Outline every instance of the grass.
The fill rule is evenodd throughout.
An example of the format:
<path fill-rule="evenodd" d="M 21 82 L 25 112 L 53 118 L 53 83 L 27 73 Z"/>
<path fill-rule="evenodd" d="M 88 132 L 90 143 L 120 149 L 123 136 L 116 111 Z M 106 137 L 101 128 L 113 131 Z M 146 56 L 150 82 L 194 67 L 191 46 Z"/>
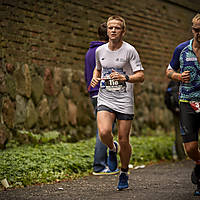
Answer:
<path fill-rule="evenodd" d="M 71 179 L 87 175 L 92 172 L 93 157 L 94 153 L 95 138 L 90 139 L 74 143 L 60 143 L 54 144 L 32 145 L 28 145 L 18 146 L 9 144 L 7 149 L 0 152 L 0 158 L 1 162 L 0 167 L 0 180 L 6 178 L 12 188 L 21 187 L 36 184 L 57 182 L 66 179 Z M 131 137 L 130 141 L 133 148 L 132 155 L 130 163 L 134 165 L 146 164 L 163 160 L 172 160 L 172 153 L 173 137 L 169 136 L 142 136 L 140 137 Z"/>

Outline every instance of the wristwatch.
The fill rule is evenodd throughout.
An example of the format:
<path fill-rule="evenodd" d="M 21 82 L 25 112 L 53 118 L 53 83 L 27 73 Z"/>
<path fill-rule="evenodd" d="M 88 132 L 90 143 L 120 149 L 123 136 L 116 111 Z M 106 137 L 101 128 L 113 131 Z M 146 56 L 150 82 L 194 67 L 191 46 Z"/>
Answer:
<path fill-rule="evenodd" d="M 125 75 L 126 81 L 127 83 L 129 80 L 129 76 L 127 75 Z"/>

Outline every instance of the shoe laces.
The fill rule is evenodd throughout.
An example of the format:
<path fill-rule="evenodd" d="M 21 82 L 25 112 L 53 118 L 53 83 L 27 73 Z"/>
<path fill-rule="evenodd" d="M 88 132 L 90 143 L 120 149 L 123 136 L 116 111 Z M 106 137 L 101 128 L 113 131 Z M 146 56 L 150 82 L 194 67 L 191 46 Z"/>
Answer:
<path fill-rule="evenodd" d="M 121 173 L 120 176 L 120 182 L 126 182 L 128 178 L 128 177 L 125 173 Z"/>

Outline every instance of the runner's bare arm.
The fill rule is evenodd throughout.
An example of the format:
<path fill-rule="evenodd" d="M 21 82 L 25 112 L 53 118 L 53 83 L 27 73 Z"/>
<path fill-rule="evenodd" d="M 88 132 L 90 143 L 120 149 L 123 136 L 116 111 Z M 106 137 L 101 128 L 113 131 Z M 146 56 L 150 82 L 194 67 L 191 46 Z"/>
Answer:
<path fill-rule="evenodd" d="M 145 81 L 144 80 L 144 72 L 145 71 L 142 70 L 134 72 L 134 74 L 129 76 L 129 81 L 127 82 L 133 83 L 137 83 Z"/>
<path fill-rule="evenodd" d="M 171 79 L 176 81 L 180 81 L 184 83 L 188 83 L 190 80 L 190 71 L 185 71 L 182 73 L 175 72 L 174 70 L 170 69 L 166 69 L 166 76 Z"/>
<path fill-rule="evenodd" d="M 90 84 L 93 88 L 96 86 L 101 79 L 101 70 L 97 70 L 97 68 L 95 68 L 93 73 L 93 77 Z"/>
<path fill-rule="evenodd" d="M 129 75 L 129 80 L 127 81 L 126 76 L 117 72 L 114 70 L 113 69 L 111 75 L 110 73 L 110 78 L 113 79 L 120 81 L 126 81 L 132 83 L 141 82 L 145 81 L 144 80 L 144 74 L 143 70 L 137 71 L 132 75 Z"/>

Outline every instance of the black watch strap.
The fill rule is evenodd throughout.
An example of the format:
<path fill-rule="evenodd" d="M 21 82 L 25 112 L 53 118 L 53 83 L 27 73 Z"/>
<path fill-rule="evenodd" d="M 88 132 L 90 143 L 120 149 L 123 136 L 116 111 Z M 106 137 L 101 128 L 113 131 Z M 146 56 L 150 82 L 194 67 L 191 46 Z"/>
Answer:
<path fill-rule="evenodd" d="M 129 81 L 129 77 L 130 76 L 126 75 L 125 74 L 126 82 Z"/>

